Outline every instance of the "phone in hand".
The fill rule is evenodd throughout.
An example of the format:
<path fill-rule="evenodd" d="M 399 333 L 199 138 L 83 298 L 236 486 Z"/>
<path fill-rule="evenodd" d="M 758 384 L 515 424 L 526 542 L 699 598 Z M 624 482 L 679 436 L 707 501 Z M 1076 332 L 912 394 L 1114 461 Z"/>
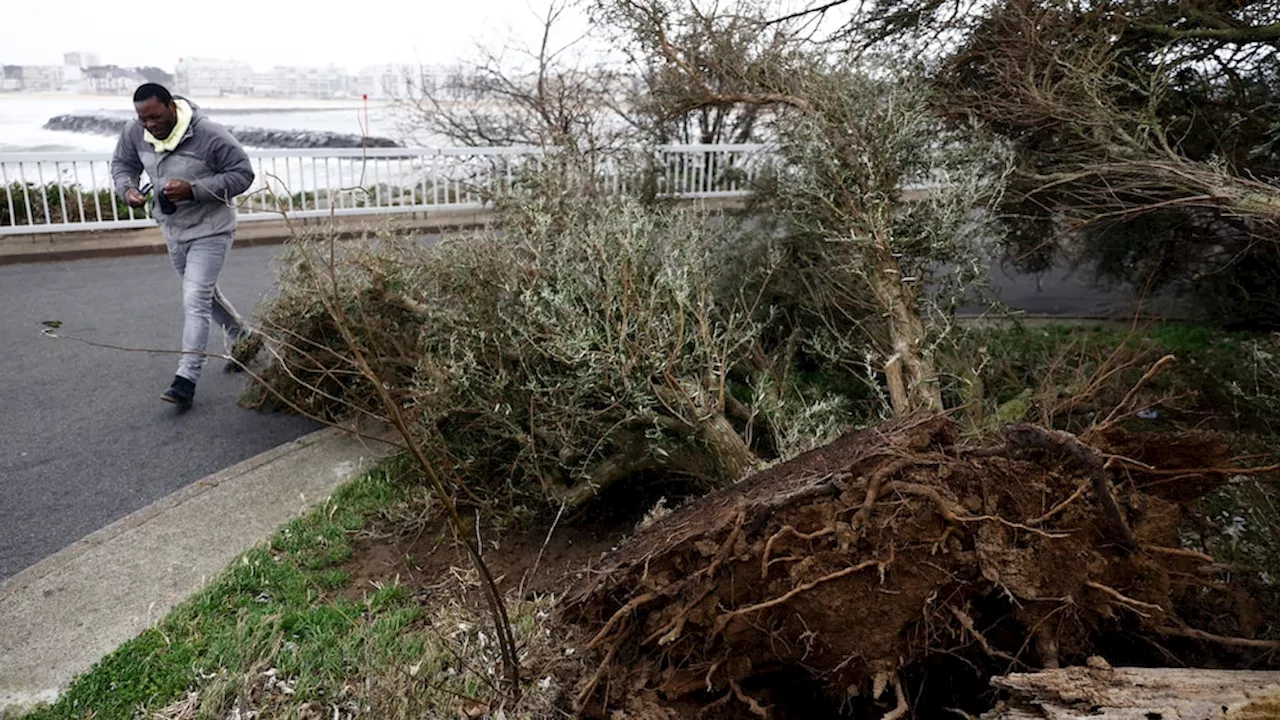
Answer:
<path fill-rule="evenodd" d="M 171 214 L 177 210 L 176 205 L 166 197 L 162 191 L 155 194 L 158 201 L 161 213 L 166 214 Z M 151 193 L 154 188 L 150 183 L 140 190 L 144 195 Z"/>

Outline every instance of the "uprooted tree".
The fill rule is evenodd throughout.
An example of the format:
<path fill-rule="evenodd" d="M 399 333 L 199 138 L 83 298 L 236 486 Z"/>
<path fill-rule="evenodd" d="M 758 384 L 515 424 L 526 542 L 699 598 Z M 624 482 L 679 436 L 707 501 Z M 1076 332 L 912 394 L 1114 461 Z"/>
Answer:
<path fill-rule="evenodd" d="M 575 707 L 584 717 L 694 717 L 681 708 L 702 708 L 718 717 L 935 717 L 954 712 L 971 717 L 993 707 L 998 696 L 986 681 L 1003 673 L 1086 663 L 1094 653 L 1141 666 L 1168 658 L 1207 666 L 1271 666 L 1280 642 L 1255 637 L 1259 607 L 1208 556 L 1181 547 L 1177 531 L 1189 498 L 1228 481 L 1224 443 L 1198 433 L 1140 438 L 1101 426 L 1083 438 L 1026 424 L 1009 426 L 999 447 L 967 448 L 957 442 L 954 423 L 942 416 L 924 415 L 851 434 L 671 514 L 638 534 L 594 572 L 567 602 L 567 618 L 584 629 L 594 665 L 581 681 Z M 1173 447 L 1191 448 L 1205 467 L 1181 467 L 1162 460 Z M 1243 689 L 1248 679 L 1223 672 L 1219 686 Z M 1112 484 L 1122 467 L 1137 483 Z M 1177 487 L 1159 481 L 1176 475 L 1187 484 Z M 1160 711 L 1169 705 L 1123 707 Z M 1212 699 L 1184 693 L 1183 701 Z"/>
<path fill-rule="evenodd" d="M 644 88 L 620 101 L 610 91 L 613 75 L 585 71 L 569 46 L 554 48 L 549 40 L 562 7 L 551 6 L 538 49 L 528 51 L 532 71 L 523 74 L 501 65 L 497 56 L 489 56 L 453 87 L 484 103 L 481 110 L 453 107 L 441 100 L 447 89 L 411 84 L 409 104 L 420 125 L 466 145 L 511 141 L 552 149 L 561 166 L 589 176 L 605 162 L 644 165 L 642 154 L 621 150 L 622 141 L 771 139 L 778 147 L 771 206 L 758 209 L 781 220 L 789 266 L 763 293 L 783 298 L 792 316 L 778 332 L 854 372 L 883 376 L 894 412 L 941 407 L 940 383 L 931 348 L 948 324 L 947 315 L 974 280 L 985 272 L 983 235 L 992 234 L 991 213 L 981 212 L 999 199 L 1007 167 L 1006 152 L 975 128 L 948 129 L 936 112 L 936 97 L 916 68 L 892 71 L 890 61 L 849 59 L 809 40 L 802 23 L 770 23 L 767 3 L 744 3 L 707 10 L 685 3 L 600 2 L 595 5 L 596 20 L 611 31 Z M 903 202 L 913 185 L 931 186 L 916 202 Z M 779 242 L 757 246 L 765 254 L 778 251 Z M 732 172 L 735 168 L 709 165 L 707 173 Z M 580 192 L 593 192 L 592 183 L 573 183 Z M 873 338 L 875 350 L 868 356 L 864 339 Z"/>
<path fill-rule="evenodd" d="M 430 248 L 414 237 L 378 235 L 341 243 L 330 237 L 297 240 L 286 255 L 279 296 L 259 311 L 273 357 L 258 396 L 327 417 L 358 409 L 397 420 L 413 446 L 446 469 L 448 502 L 507 520 L 609 502 L 636 505 L 677 483 L 680 496 L 746 481 L 684 507 L 626 542 L 565 605 L 566 643 L 578 628 L 590 667 L 581 679 L 575 707 L 582 715 L 684 717 L 689 707 L 734 715 L 884 713 L 988 709 L 985 682 L 996 674 L 1081 661 L 1094 651 L 1151 664 L 1170 648 L 1195 662 L 1242 665 L 1278 648 L 1237 579 L 1202 553 L 1181 548 L 1178 527 L 1189 500 L 1234 476 L 1224 444 L 1200 434 L 1134 442 L 1114 426 L 1131 411 L 1136 387 L 1110 416 L 1079 438 L 1032 425 L 1007 428 L 1004 447 L 966 448 L 941 410 L 943 373 L 933 349 L 949 329 L 947 310 L 985 265 L 981 240 L 1007 173 L 1006 151 L 979 124 L 949 125 L 936 112 L 948 96 L 913 73 L 894 72 L 871 55 L 854 59 L 810 42 L 801 19 L 781 22 L 749 4 L 708 13 L 688 4 L 621 0 L 597 5 L 647 72 L 646 127 L 746 116 L 777 149 L 775 168 L 759 208 L 775 214 L 777 225 L 605 193 L 592 169 L 601 144 L 565 138 L 588 91 L 557 112 L 552 69 L 526 85 L 492 77 L 498 89 L 531 88 L 513 116 L 550 157 L 568 157 L 551 172 L 527 172 L 498 194 L 496 228 L 453 236 Z M 894 424 L 840 437 L 859 415 L 834 382 L 868 371 L 898 417 Z M 474 116 L 453 130 L 491 126 Z M 935 191 L 912 197 L 911 188 L 933 182 Z"/>
<path fill-rule="evenodd" d="M 378 374 L 422 428 L 439 429 L 473 492 L 514 507 L 542 493 L 555 503 L 578 507 L 611 486 L 660 472 L 704 487 L 738 479 L 759 462 L 754 444 L 772 454 L 781 449 L 764 433 L 747 429 L 789 425 L 781 405 L 755 413 L 733 395 L 743 393 L 742 361 L 761 352 L 753 297 L 720 285 L 718 262 L 732 249 L 730 236 L 694 213 L 656 210 L 631 201 L 569 200 L 548 190 L 549 199 L 537 193 L 507 202 L 502 231 L 460 236 L 428 249 L 414 240 L 390 237 L 344 249 L 340 261 L 331 261 L 326 243 L 297 243 L 287 257 L 291 269 L 281 277 L 282 296 L 260 312 L 263 326 L 310 341 L 280 348 L 266 378 L 300 406 L 317 413 L 346 411 L 346 402 L 362 402 L 370 390 L 365 380 L 345 372 L 348 341 L 333 331 L 331 313 L 312 290 L 332 277 L 364 322 L 353 330 L 365 345 L 380 349 L 373 361 Z"/>
<path fill-rule="evenodd" d="M 645 111 L 682 115 L 725 102 L 768 109 L 781 154 L 772 186 L 784 233 L 751 233 L 741 220 L 603 195 L 592 170 L 597 145 L 560 142 L 560 102 L 537 94 L 556 85 L 549 76 L 508 117 L 553 157 L 579 156 L 549 172 L 528 172 L 498 197 L 501 229 L 453 239 L 431 249 L 410 240 L 373 239 L 334 253 L 330 243 L 296 243 L 280 295 L 261 315 L 280 337 L 306 338 L 283 345 L 266 379 L 295 404 L 317 413 L 338 412 L 369 395 L 367 380 L 349 373 L 347 339 L 332 330 L 331 309 L 316 300 L 315 283 L 337 284 L 365 321 L 355 331 L 376 354 L 377 374 L 424 428 L 438 429 L 474 491 L 501 494 L 514 506 L 533 493 L 575 507 L 628 480 L 683 477 L 705 487 L 739 479 L 758 463 L 792 456 L 848 426 L 855 417 L 841 393 L 806 385 L 796 367 L 802 353 L 850 376 L 870 369 L 873 386 L 885 385 L 894 413 L 942 409 L 940 379 L 931 352 L 949 303 L 982 267 L 974 206 L 997 196 L 1003 167 L 998 147 L 957 144 L 931 112 L 928 89 L 908 75 L 888 73 L 882 65 L 844 63 L 809 49 L 792 29 L 733 33 L 737 55 L 724 58 L 722 44 L 676 49 L 666 41 L 668 17 L 626 7 L 615 25 L 637 38 L 635 50 L 651 47 L 655 82 Z M 680 72 L 684 57 L 710 51 L 699 63 L 721 75 L 715 88 Z M 436 119 L 483 138 L 490 119 L 466 116 Z M 906 184 L 942 179 L 943 189 L 905 203 Z M 722 16 L 701 16 L 702 31 L 684 36 L 707 41 Z M 592 93 L 566 99 L 564 113 L 590 102 Z"/>
<path fill-rule="evenodd" d="M 945 327 L 945 313 L 974 278 L 985 271 L 980 235 L 991 230 L 978 209 L 1000 198 L 1006 165 L 999 145 L 984 141 L 979 128 L 967 127 L 965 136 L 947 130 L 936 114 L 933 95 L 916 68 L 903 71 L 875 58 L 852 59 L 812 43 L 800 25 L 769 21 L 765 5 L 749 3 L 703 11 L 696 4 L 623 0 L 600 3 L 598 12 L 613 25 L 625 29 L 652 80 L 645 110 L 670 122 L 709 110 L 768 111 L 767 134 L 777 142 L 778 156 L 771 197 L 794 250 L 805 257 L 794 270 L 816 262 L 819 272 L 806 274 L 812 293 L 804 309 L 830 328 L 859 328 L 875 342 L 894 412 L 942 408 L 939 376 L 933 360 L 930 330 L 921 313 L 941 308 L 938 325 Z M 929 189 L 915 202 L 904 201 L 912 185 Z"/>

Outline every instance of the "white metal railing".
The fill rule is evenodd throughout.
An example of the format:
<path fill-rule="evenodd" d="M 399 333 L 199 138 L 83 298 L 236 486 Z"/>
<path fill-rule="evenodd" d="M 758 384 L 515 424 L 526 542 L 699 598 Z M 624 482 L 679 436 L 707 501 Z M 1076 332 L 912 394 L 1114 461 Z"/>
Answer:
<path fill-rule="evenodd" d="M 236 201 L 241 221 L 280 219 L 282 211 L 295 218 L 412 213 L 452 209 L 480 209 L 501 186 L 519 181 L 522 171 L 542 161 L 543 153 L 537 148 L 495 147 L 491 148 L 406 148 L 248 151 L 256 174 L 253 186 Z M 149 209 L 136 210 L 126 205 L 111 184 L 110 153 L 12 153 L 0 155 L 0 236 L 52 232 L 94 231 L 154 226 Z M 768 157 L 764 145 L 671 145 L 654 148 L 647 163 L 607 156 L 598 163 L 597 176 L 604 187 L 624 193 L 646 179 L 645 165 L 655 170 L 648 178 L 659 195 L 674 198 L 745 197 Z"/>

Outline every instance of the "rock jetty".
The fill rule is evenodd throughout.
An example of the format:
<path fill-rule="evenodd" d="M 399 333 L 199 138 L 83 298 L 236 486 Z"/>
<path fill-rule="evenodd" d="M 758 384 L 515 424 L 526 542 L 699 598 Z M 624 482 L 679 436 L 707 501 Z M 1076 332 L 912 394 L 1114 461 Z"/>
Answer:
<path fill-rule="evenodd" d="M 257 148 L 288 149 L 389 148 L 403 147 L 398 143 L 386 138 L 317 131 L 295 130 L 277 130 L 247 127 L 227 126 L 228 130 L 245 146 Z M 43 126 L 46 130 L 111 136 L 118 135 L 129 121 L 125 118 L 102 115 L 67 114 L 53 117 Z"/>

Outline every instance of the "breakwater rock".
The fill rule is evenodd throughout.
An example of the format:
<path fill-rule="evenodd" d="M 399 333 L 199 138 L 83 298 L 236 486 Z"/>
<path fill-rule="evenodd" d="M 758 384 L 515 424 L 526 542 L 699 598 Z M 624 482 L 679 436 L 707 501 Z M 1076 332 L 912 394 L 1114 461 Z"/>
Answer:
<path fill-rule="evenodd" d="M 359 135 L 305 130 L 279 130 L 247 127 L 227 126 L 228 130 L 245 146 L 259 148 L 294 149 L 375 148 L 388 148 L 403 147 L 398 143 L 387 138 L 375 137 L 363 137 Z M 70 114 L 53 117 L 43 126 L 46 130 L 111 136 L 118 135 L 129 122 L 128 118 L 105 115 Z"/>

